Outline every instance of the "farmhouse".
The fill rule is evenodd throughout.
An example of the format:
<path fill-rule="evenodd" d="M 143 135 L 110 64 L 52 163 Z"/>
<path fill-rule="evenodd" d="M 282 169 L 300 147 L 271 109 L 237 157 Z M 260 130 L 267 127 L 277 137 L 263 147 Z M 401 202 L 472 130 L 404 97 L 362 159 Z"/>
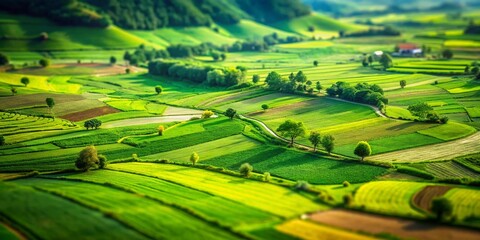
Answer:
<path fill-rule="evenodd" d="M 406 57 L 421 56 L 422 54 L 422 49 L 415 44 L 411 43 L 401 43 L 397 45 L 395 54 L 394 52 L 393 55 L 396 56 L 408 56 Z"/>

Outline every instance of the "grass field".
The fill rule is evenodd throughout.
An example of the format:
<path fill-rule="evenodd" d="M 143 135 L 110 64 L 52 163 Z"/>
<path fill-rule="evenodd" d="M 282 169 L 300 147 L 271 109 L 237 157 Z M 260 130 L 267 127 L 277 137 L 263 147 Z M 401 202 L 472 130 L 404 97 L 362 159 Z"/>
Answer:
<path fill-rule="evenodd" d="M 450 200 L 454 204 L 453 211 L 453 216 L 455 216 L 459 219 L 463 219 L 467 222 L 476 223 L 478 224 L 478 220 L 480 217 L 480 213 L 478 203 L 479 196 L 478 194 L 478 190 L 474 189 L 452 189 L 445 194 L 444 197 Z"/>

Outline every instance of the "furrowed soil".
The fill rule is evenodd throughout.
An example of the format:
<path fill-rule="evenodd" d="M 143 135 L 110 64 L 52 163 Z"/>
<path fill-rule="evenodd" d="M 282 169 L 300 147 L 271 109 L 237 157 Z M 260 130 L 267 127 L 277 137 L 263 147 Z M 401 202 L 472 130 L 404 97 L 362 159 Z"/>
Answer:
<path fill-rule="evenodd" d="M 345 210 L 327 210 L 329 211 L 318 212 L 311 215 L 308 217 L 312 220 L 319 223 L 358 232 L 364 232 L 373 234 L 388 233 L 392 234 L 401 238 L 429 240 L 447 239 L 455 239 L 470 240 L 480 239 L 480 231 L 474 230 L 434 224 L 430 223 L 411 220 L 407 220 L 391 217 L 382 216 Z"/>
<path fill-rule="evenodd" d="M 80 121 L 92 118 L 109 114 L 113 113 L 117 113 L 121 111 L 116 109 L 109 106 L 104 106 L 102 107 L 101 107 L 90 109 L 84 111 L 72 113 L 62 116 L 60 117 L 71 121 Z"/>
<path fill-rule="evenodd" d="M 434 198 L 442 196 L 452 188 L 448 186 L 426 186 L 426 187 L 414 195 L 413 199 L 413 203 L 418 207 L 428 212 L 430 212 L 431 205 L 432 201 Z"/>

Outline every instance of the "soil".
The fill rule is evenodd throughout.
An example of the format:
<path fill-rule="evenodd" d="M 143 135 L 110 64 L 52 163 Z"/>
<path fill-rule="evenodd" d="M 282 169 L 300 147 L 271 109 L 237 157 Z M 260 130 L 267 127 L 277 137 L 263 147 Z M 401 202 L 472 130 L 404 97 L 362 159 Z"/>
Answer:
<path fill-rule="evenodd" d="M 101 107 L 90 109 L 84 111 L 72 113 L 59 117 L 65 119 L 75 122 L 80 121 L 92 118 L 109 114 L 120 112 L 120 111 L 116 109 L 109 106 L 104 106 L 102 107 Z"/>
<path fill-rule="evenodd" d="M 451 189 L 451 187 L 447 186 L 426 186 L 425 188 L 418 192 L 417 192 L 413 198 L 413 203 L 418 207 L 428 212 L 430 212 L 431 203 L 434 198 L 443 196 L 443 195 Z"/>

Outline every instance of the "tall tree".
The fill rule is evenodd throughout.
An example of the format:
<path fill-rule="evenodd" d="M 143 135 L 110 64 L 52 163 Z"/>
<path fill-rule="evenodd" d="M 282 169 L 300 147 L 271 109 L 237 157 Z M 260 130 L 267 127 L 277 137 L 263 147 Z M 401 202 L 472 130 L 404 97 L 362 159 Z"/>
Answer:
<path fill-rule="evenodd" d="M 322 137 L 321 143 L 322 145 L 328 153 L 329 155 L 332 152 L 335 146 L 335 138 L 331 135 L 326 135 Z"/>
<path fill-rule="evenodd" d="M 190 163 L 191 161 L 192 165 L 195 165 L 198 161 L 200 157 L 199 156 L 196 152 L 193 152 L 190 157 Z"/>
<path fill-rule="evenodd" d="M 306 128 L 302 122 L 295 122 L 291 120 L 287 120 L 279 126 L 276 131 L 280 132 L 282 136 L 290 138 L 290 146 L 293 146 L 294 142 L 294 141 L 297 137 L 301 137 L 305 136 L 306 132 Z"/>
<path fill-rule="evenodd" d="M 316 131 L 313 131 L 310 133 L 309 140 L 313 146 L 314 147 L 313 151 L 316 152 L 317 146 L 320 144 L 321 140 L 321 135 L 320 133 Z"/>
<path fill-rule="evenodd" d="M 235 117 L 237 113 L 236 110 L 232 109 L 233 108 L 228 108 L 225 113 L 225 116 L 229 117 L 231 120 Z"/>
<path fill-rule="evenodd" d="M 405 88 L 405 87 L 407 84 L 406 80 L 400 80 L 400 82 L 399 83 L 402 89 Z"/>
<path fill-rule="evenodd" d="M 21 79 L 21 83 L 24 84 L 25 87 L 27 87 L 27 86 L 30 82 L 29 78 L 27 77 L 22 77 Z"/>
<path fill-rule="evenodd" d="M 52 112 L 54 105 L 55 107 L 55 102 L 53 98 L 46 98 L 46 103 L 50 111 L 51 112 Z"/>

